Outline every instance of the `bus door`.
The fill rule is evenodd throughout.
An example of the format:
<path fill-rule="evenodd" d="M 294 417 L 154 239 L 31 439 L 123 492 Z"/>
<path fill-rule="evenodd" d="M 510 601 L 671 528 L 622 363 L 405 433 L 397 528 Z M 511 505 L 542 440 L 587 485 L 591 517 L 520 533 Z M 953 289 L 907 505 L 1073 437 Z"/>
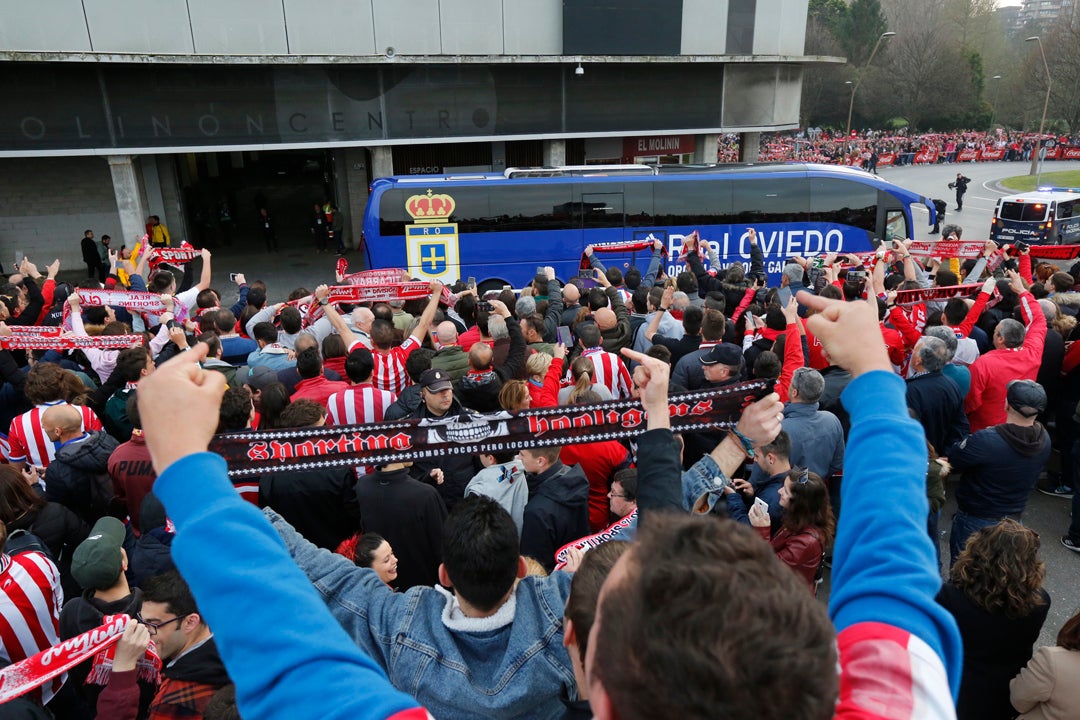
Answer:
<path fill-rule="evenodd" d="M 874 235 L 875 240 L 891 241 L 912 238 L 911 229 L 907 213 L 902 207 L 879 205 L 878 211 L 879 215 L 877 225 L 878 230 Z"/>

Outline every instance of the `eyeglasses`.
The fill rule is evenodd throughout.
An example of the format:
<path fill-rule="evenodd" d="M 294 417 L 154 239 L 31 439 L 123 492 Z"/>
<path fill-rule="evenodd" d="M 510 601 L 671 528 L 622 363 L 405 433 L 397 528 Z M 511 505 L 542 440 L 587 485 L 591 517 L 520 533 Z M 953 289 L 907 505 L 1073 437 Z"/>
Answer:
<path fill-rule="evenodd" d="M 149 633 L 152 637 L 157 635 L 160 629 L 170 624 L 181 620 L 192 613 L 186 613 L 173 618 L 173 619 L 159 623 L 152 623 L 147 621 L 142 618 L 141 613 L 137 613 L 135 617 L 139 623 L 147 627 Z"/>
<path fill-rule="evenodd" d="M 616 493 L 609 491 L 610 492 L 606 495 L 610 498 L 621 498 L 625 499 L 627 495 L 623 494 Z"/>
<path fill-rule="evenodd" d="M 798 484 L 803 485 L 809 482 L 808 468 L 803 468 L 801 474 L 797 480 Z"/>

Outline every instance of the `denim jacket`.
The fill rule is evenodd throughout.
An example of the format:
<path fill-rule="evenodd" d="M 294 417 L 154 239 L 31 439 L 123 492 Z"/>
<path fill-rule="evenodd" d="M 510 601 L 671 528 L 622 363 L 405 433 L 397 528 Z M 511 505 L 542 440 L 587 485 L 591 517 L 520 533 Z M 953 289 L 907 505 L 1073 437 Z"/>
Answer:
<path fill-rule="evenodd" d="M 704 512 L 712 512 L 718 502 L 722 502 L 723 494 L 723 489 L 730 481 L 720 469 L 716 462 L 710 455 L 706 454 L 688 470 L 684 471 L 682 475 L 682 496 L 684 509 L 692 513 L 699 502 L 704 503 Z"/>
<path fill-rule="evenodd" d="M 264 510 L 284 542 L 287 550 L 326 602 L 332 614 L 360 647 L 383 667 L 394 687 L 416 698 L 435 718 L 559 718 L 566 709 L 560 697 L 577 698 L 577 687 L 569 655 L 562 644 L 564 607 L 569 593 L 571 576 L 559 571 L 546 578 L 526 577 L 519 582 L 512 601 L 501 610 L 513 612 L 513 620 L 499 627 L 473 630 L 457 629 L 443 620 L 452 600 L 447 592 L 429 587 L 414 587 L 403 593 L 394 593 L 370 568 L 358 568 L 349 560 L 308 543 L 272 509 Z"/>

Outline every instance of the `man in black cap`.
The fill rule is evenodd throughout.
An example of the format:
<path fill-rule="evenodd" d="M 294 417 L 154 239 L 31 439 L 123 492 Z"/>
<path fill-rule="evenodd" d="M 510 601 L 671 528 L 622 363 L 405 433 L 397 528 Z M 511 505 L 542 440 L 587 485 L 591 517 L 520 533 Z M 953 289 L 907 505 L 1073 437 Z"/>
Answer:
<path fill-rule="evenodd" d="M 1020 521 L 1028 497 L 1051 453 L 1049 434 L 1035 418 L 1046 409 L 1047 398 L 1043 387 L 1031 380 L 1013 380 L 1007 386 L 1005 423 L 980 430 L 952 445 L 946 454 L 952 470 L 962 473 L 962 480 L 956 490 L 957 510 L 952 526 L 950 541 L 951 562 L 955 562 L 970 535 L 1007 517 Z"/>
<path fill-rule="evenodd" d="M 739 379 L 742 371 L 743 359 L 741 348 L 733 344 L 722 342 L 726 325 L 726 319 L 722 312 L 708 308 L 703 314 L 701 328 L 701 341 L 699 349 L 685 355 L 675 364 L 671 377 L 671 383 L 674 387 L 690 390 L 695 390 L 707 386 L 715 386 Z M 704 369 L 706 364 L 713 365 L 727 365 L 727 379 L 719 379 L 724 370 L 718 367 L 711 369 L 709 378 L 705 378 Z"/>
<path fill-rule="evenodd" d="M 416 479 L 436 485 L 448 510 L 452 510 L 455 504 L 463 498 L 465 489 L 471 479 L 480 469 L 472 455 L 459 454 L 414 461 L 409 473 Z M 430 368 L 422 373 L 418 383 L 421 388 L 421 402 L 409 417 L 429 420 L 450 419 L 470 413 L 454 396 L 451 376 L 447 371 L 437 368 Z"/>
<path fill-rule="evenodd" d="M 718 342 L 708 347 L 684 356 L 678 363 L 672 378 L 673 390 L 678 389 L 697 390 L 703 388 L 716 388 L 742 380 L 743 355 L 739 347 L 728 343 Z M 709 453 L 722 439 L 722 433 L 718 431 L 705 431 L 703 432 L 688 432 L 683 435 L 686 459 L 699 458 Z M 680 368 L 686 370 L 682 379 L 689 383 L 683 387 L 678 377 Z"/>
<path fill-rule="evenodd" d="M 60 639 L 67 640 L 103 624 L 106 615 L 124 614 L 134 617 L 142 610 L 142 591 L 129 586 L 125 573 L 128 568 L 128 558 L 123 546 L 126 534 L 123 523 L 113 517 L 104 517 L 97 521 L 88 537 L 73 552 L 71 569 L 72 575 L 84 591 L 82 595 L 67 602 L 59 616 Z M 89 707 L 96 707 L 97 697 L 109 682 L 111 664 L 102 662 L 105 656 L 102 654 L 71 669 L 69 681 Z M 156 672 L 140 665 L 140 702 L 139 717 L 144 716 L 155 693 L 157 683 Z"/>

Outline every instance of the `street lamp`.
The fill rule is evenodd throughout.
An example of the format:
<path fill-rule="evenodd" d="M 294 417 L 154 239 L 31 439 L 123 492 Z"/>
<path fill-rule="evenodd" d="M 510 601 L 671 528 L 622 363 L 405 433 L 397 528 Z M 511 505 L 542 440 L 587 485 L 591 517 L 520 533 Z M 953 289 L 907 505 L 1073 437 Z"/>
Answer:
<path fill-rule="evenodd" d="M 996 105 L 997 93 L 994 93 L 995 102 L 991 104 L 992 111 L 991 113 L 989 131 L 993 132 L 994 117 L 996 113 Z M 990 80 L 998 80 L 1002 79 L 1002 75 L 994 75 Z"/>
<path fill-rule="evenodd" d="M 850 136 L 852 113 L 855 94 L 861 82 L 862 76 L 862 72 L 871 66 L 873 60 L 882 42 L 886 38 L 896 36 L 895 32 L 888 31 L 880 35 L 865 66 L 861 69 L 856 70 L 856 78 L 854 83 L 847 82 L 852 84 L 847 121 L 847 126 L 846 135 Z"/>
<path fill-rule="evenodd" d="M 1029 175 L 1036 175 L 1036 187 L 1038 186 L 1041 173 L 1041 166 L 1039 162 L 1042 146 L 1042 138 L 1051 89 L 1051 78 L 1040 36 L 1035 36 L 1026 38 L 1025 42 L 1029 42 L 1034 41 L 1038 44 L 1047 80 L 1047 87 L 1042 116 L 1040 122 L 1038 137 L 1032 153 L 1032 160 Z"/>

